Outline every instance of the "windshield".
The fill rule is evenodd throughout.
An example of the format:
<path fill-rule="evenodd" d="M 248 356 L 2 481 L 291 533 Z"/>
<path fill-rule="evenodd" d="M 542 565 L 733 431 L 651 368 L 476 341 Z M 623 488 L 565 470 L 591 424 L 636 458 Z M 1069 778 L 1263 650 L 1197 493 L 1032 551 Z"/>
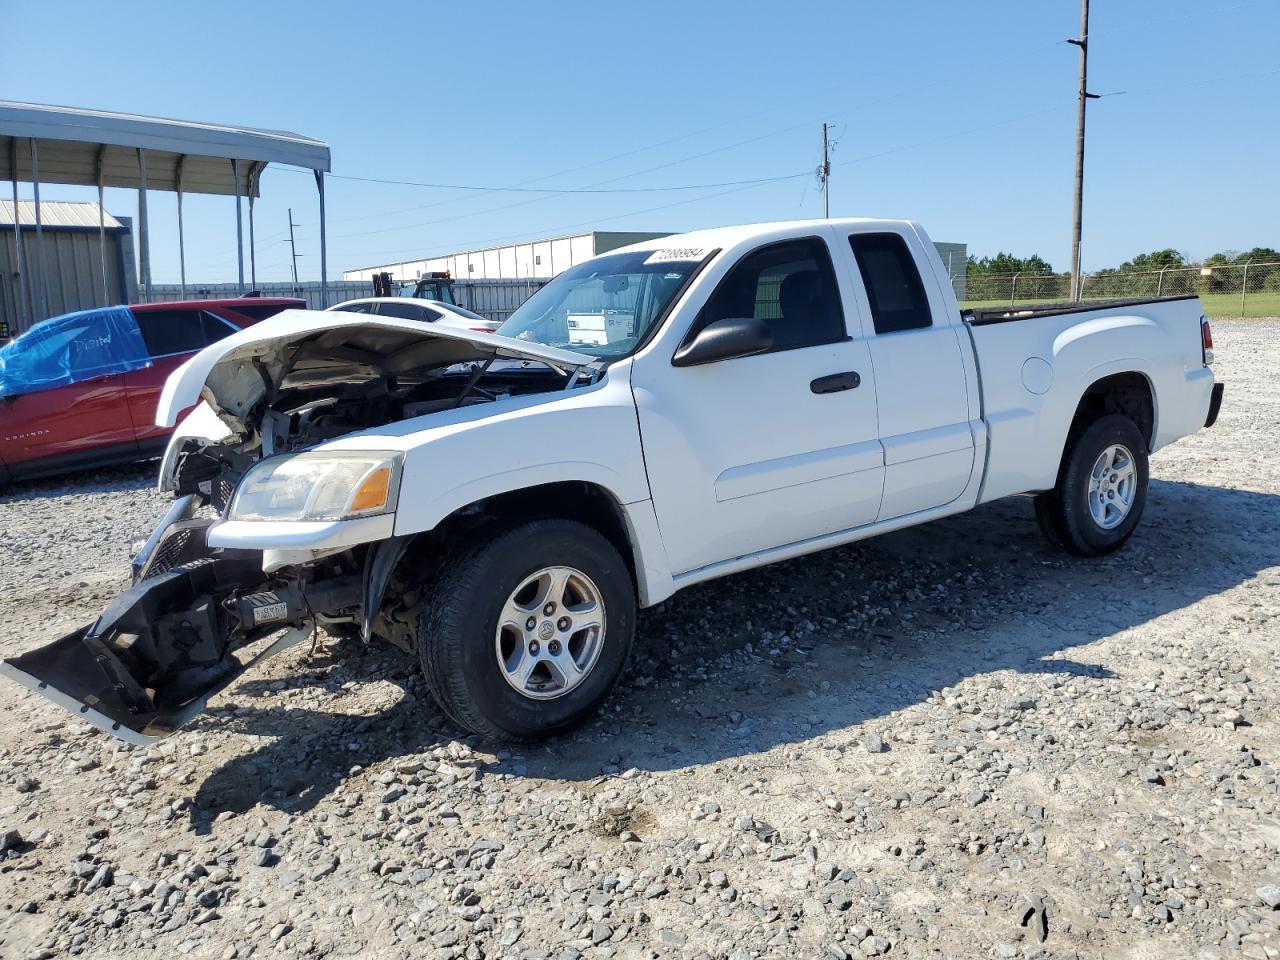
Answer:
<path fill-rule="evenodd" d="M 647 250 L 598 257 L 560 273 L 516 310 L 496 333 L 604 358 L 617 359 L 632 352 L 705 257 L 706 250 Z"/>

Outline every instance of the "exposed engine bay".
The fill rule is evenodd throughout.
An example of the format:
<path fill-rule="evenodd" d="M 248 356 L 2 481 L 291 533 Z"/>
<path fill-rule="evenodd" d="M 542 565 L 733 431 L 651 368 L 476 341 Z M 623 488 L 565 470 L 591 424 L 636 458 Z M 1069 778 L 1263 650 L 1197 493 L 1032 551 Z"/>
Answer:
<path fill-rule="evenodd" d="M 555 391 L 592 382 L 592 374 L 572 374 L 527 361 L 504 361 L 491 358 L 414 378 L 383 377 L 352 383 L 331 383 L 276 390 L 264 397 L 263 408 L 236 422 L 239 432 L 215 444 L 189 438 L 178 448 L 171 485 L 178 495 L 193 494 L 206 497 L 218 512 L 225 510 L 229 496 L 248 467 L 264 457 L 307 450 L 329 440 L 392 423 L 525 395 Z"/>
<path fill-rule="evenodd" d="M 170 425 L 200 400 L 207 408 L 190 414 L 201 426 L 179 426 L 161 469 L 160 486 L 175 493 L 175 504 L 133 559 L 133 586 L 115 599 L 95 622 L 41 648 L 0 663 L 0 673 L 63 706 L 116 737 L 140 744 L 171 733 L 203 710 L 208 700 L 257 662 L 309 638 L 319 624 L 369 636 L 407 538 L 390 536 L 349 547 L 300 554 L 299 562 L 268 563 L 265 551 L 210 546 L 209 529 L 229 517 L 234 495 L 254 466 L 303 459 L 333 439 L 421 418 L 426 430 L 435 415 L 592 384 L 603 370 L 591 357 L 474 331 L 431 328 L 405 321 L 352 314 L 289 311 L 207 348 L 170 376 L 161 399 L 157 422 Z M 390 627 L 388 639 L 404 645 L 403 629 Z M 380 491 L 390 497 L 390 470 Z"/>

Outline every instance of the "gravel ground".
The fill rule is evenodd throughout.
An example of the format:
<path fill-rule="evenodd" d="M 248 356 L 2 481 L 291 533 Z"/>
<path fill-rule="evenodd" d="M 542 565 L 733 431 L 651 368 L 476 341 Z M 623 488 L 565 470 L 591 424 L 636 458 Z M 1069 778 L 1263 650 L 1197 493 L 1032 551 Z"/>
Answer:
<path fill-rule="evenodd" d="M 409 658 L 328 638 L 279 658 L 226 693 L 186 732 L 147 750 L 124 746 L 10 684 L 0 684 L 0 956 L 399 957 L 714 957 L 1277 957 L 1280 950 L 1280 820 L 1276 819 L 1280 724 L 1274 692 L 1280 594 L 1280 320 L 1214 323 L 1227 400 L 1218 426 L 1157 455 L 1144 524 L 1124 551 L 1100 562 L 1068 559 L 1040 541 L 1026 498 L 686 591 L 641 618 L 636 657 L 604 716 L 576 736 L 515 753 L 463 737 L 435 711 Z M 143 467 L 20 487 L 0 496 L 0 590 L 6 598 L 0 653 L 15 653 L 87 621 L 123 583 L 128 541 L 143 537 L 165 508 Z"/>

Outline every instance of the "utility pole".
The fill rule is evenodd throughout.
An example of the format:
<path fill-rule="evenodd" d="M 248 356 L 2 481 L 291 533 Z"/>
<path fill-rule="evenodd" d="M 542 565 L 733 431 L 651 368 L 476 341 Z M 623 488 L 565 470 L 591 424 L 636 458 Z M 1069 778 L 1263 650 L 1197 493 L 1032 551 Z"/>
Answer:
<path fill-rule="evenodd" d="M 829 218 L 829 184 L 830 172 L 828 130 L 828 123 L 824 122 L 822 126 L 823 150 L 823 159 L 819 175 L 822 185 L 824 201 L 824 218 Z"/>
<path fill-rule="evenodd" d="M 296 225 L 292 219 L 292 211 L 290 207 L 288 210 L 289 226 L 289 241 L 291 246 L 292 266 L 292 274 L 294 290 L 295 295 L 298 291 L 297 256 L 294 235 L 294 228 Z"/>
<path fill-rule="evenodd" d="M 1080 54 L 1074 193 L 1071 268 L 1071 301 L 1078 302 L 1081 298 L 1081 243 L 1086 111 L 1086 102 L 1099 96 L 1087 92 L 1088 32 L 1089 0 L 1081 0 L 1080 37 L 1066 41 L 1079 47 Z"/>

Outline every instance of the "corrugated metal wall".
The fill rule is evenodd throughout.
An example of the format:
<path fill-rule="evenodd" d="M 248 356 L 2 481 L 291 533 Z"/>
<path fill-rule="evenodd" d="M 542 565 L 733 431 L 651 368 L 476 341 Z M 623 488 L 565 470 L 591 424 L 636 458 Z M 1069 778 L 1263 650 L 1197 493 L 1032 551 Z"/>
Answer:
<path fill-rule="evenodd" d="M 535 279 L 531 280 L 489 280 L 466 283 L 454 283 L 454 290 L 460 305 L 484 316 L 488 319 L 499 322 L 505 321 L 516 309 L 547 281 Z"/>
<path fill-rule="evenodd" d="M 669 235 L 665 233 L 626 231 L 592 232 L 558 238 L 533 241 L 412 261 L 408 261 L 344 272 L 344 279 L 370 280 L 375 272 L 389 272 L 396 281 L 410 281 L 426 273 L 448 271 L 456 281 L 548 279 L 565 270 L 594 256 L 632 243 Z"/>
<path fill-rule="evenodd" d="M 22 248 L 27 303 L 20 303 L 15 235 L 12 227 L 0 230 L 0 337 L 16 335 L 38 321 L 72 311 L 128 302 L 133 295 L 132 275 L 133 261 L 131 238 L 126 231 L 108 232 L 106 236 L 106 297 L 103 296 L 103 276 L 97 231 L 46 226 L 43 230 L 43 247 L 37 245 L 34 228 L 23 225 Z M 38 283 L 47 290 L 47 311 L 40 311 L 41 297 Z"/>

